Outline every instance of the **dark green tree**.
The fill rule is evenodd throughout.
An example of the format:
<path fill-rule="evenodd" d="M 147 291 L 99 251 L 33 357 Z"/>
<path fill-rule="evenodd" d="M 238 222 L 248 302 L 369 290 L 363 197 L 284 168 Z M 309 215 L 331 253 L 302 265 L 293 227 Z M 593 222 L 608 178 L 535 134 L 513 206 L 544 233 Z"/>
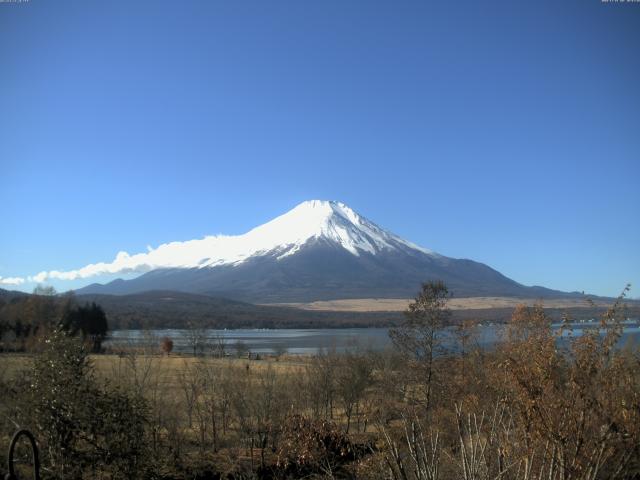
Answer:
<path fill-rule="evenodd" d="M 91 343 L 92 348 L 92 352 L 100 352 L 102 343 L 108 332 L 108 323 L 106 315 L 103 309 L 98 305 L 93 302 L 82 306 L 76 306 L 67 310 L 62 321 L 62 325 L 63 329 L 73 335 L 81 334 L 83 338 Z"/>

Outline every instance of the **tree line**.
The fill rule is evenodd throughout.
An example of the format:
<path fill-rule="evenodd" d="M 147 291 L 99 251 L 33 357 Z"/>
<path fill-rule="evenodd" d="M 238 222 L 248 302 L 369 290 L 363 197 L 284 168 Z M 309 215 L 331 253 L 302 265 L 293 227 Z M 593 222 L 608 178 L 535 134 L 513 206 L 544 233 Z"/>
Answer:
<path fill-rule="evenodd" d="M 40 287 L 35 288 L 33 295 L 16 296 L 8 299 L 0 299 L 0 351 L 31 352 L 40 347 L 41 339 L 46 338 L 56 329 L 66 332 L 72 336 L 78 336 L 88 343 L 92 352 L 99 352 L 109 329 L 107 317 L 102 307 L 94 302 L 79 304 L 73 294 L 58 295 L 52 287 Z"/>

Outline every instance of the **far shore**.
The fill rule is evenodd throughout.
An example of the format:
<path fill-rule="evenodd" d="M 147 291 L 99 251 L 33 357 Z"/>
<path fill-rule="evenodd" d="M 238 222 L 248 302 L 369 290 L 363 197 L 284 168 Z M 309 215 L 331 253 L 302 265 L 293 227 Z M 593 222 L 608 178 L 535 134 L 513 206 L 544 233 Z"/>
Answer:
<path fill-rule="evenodd" d="M 369 298 L 361 299 L 348 299 L 317 301 L 305 303 L 286 303 L 264 304 L 262 305 L 295 307 L 306 310 L 323 311 L 368 312 L 393 312 L 404 311 L 413 300 L 400 298 L 392 299 Z M 468 298 L 452 298 L 448 303 L 449 308 L 453 310 L 468 310 L 506 308 L 513 308 L 520 304 L 532 305 L 540 300 L 529 298 L 505 297 L 470 297 Z M 547 308 L 592 308 L 594 305 L 584 298 L 566 298 L 562 299 L 552 299 L 542 300 L 543 305 Z M 612 301 L 603 301 L 599 299 L 594 303 L 598 306 L 603 307 L 611 305 Z"/>

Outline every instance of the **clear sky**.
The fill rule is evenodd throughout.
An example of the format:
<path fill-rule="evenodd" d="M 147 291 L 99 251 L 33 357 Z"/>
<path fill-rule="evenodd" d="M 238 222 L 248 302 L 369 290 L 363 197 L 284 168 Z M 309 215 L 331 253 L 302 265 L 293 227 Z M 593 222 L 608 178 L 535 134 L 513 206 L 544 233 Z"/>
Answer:
<path fill-rule="evenodd" d="M 72 270 L 97 261 L 111 261 L 120 249 L 134 254 L 168 241 L 187 240 L 217 233 L 240 234 L 310 198 L 340 200 L 372 220 L 407 239 L 445 255 L 482 261 L 521 283 L 614 296 L 629 282 L 636 284 L 630 296 L 640 295 L 640 3 L 603 3 L 599 0 L 476 1 L 260 1 L 30 0 L 23 3 L 0 2 L 0 277 L 31 276 L 43 270 Z M 99 279 L 53 283 L 64 291 Z M 1 287 L 31 290 L 35 284 L 27 283 Z"/>

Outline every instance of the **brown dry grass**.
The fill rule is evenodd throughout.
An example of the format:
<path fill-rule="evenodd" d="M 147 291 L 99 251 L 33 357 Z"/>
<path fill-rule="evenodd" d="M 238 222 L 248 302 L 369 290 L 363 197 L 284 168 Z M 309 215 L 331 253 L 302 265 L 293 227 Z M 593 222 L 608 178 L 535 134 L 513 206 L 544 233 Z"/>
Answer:
<path fill-rule="evenodd" d="M 164 382 L 168 383 L 172 387 L 177 387 L 179 380 L 179 374 L 198 363 L 204 362 L 214 367 L 248 367 L 255 372 L 260 372 L 271 367 L 275 372 L 284 374 L 301 372 L 306 366 L 308 359 L 302 356 L 290 356 L 277 360 L 273 357 L 264 357 L 260 360 L 235 358 L 224 358 L 196 357 L 178 354 L 171 354 L 170 356 L 151 354 L 137 356 L 137 362 L 142 363 L 146 361 L 152 362 L 154 367 L 162 370 Z M 0 358 L 0 378 L 11 378 L 20 372 L 30 368 L 33 356 L 28 354 L 1 353 Z M 113 380 L 125 358 L 116 354 L 90 355 L 96 373 L 99 378 Z"/>
<path fill-rule="evenodd" d="M 307 310 L 326 311 L 344 311 L 351 312 L 404 311 L 413 300 L 409 299 L 389 299 L 365 298 L 363 299 L 350 299 L 319 301 L 304 303 L 282 303 L 277 305 L 294 307 Z M 453 310 L 489 309 L 502 308 L 514 308 L 520 304 L 531 305 L 536 304 L 536 299 L 511 297 L 471 297 L 467 298 L 452 298 L 447 305 Z M 565 299 L 552 299 L 544 300 L 544 308 L 591 308 L 590 302 L 582 298 L 567 298 Z"/>

